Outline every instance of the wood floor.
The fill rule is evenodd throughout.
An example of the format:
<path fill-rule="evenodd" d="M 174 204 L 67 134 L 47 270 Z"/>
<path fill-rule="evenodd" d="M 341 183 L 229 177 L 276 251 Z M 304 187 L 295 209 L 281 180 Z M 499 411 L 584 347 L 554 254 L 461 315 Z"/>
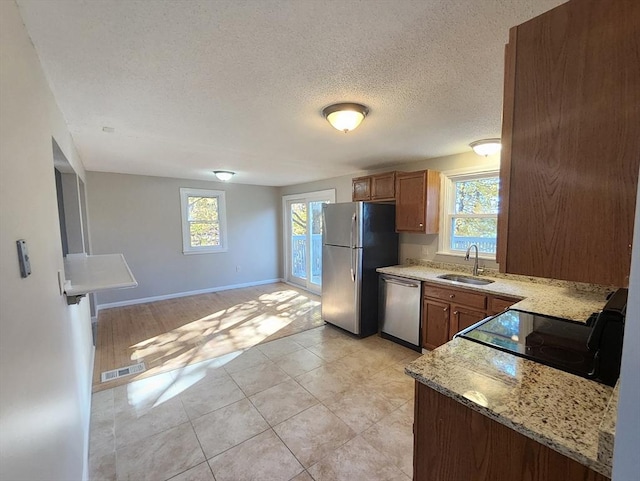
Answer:
<path fill-rule="evenodd" d="M 93 392 L 99 391 L 168 371 L 190 364 L 247 349 L 257 344 L 273 340 L 325 324 L 320 317 L 320 298 L 308 292 L 283 283 L 276 283 L 261 286 L 239 289 L 103 310 L 99 312 L 93 384 Z M 147 369 L 144 373 L 129 376 L 103 383 L 100 379 L 101 372 L 128 366 L 144 360 Z"/>

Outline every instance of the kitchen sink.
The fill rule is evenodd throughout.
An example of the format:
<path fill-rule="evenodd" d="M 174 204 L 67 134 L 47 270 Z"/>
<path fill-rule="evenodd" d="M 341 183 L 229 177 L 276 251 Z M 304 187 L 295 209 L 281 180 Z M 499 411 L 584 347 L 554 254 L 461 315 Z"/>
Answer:
<path fill-rule="evenodd" d="M 495 282 L 489 279 L 485 279 L 457 274 L 444 274 L 437 277 L 438 278 L 455 282 L 470 284 L 475 285 L 484 285 L 489 284 Z"/>

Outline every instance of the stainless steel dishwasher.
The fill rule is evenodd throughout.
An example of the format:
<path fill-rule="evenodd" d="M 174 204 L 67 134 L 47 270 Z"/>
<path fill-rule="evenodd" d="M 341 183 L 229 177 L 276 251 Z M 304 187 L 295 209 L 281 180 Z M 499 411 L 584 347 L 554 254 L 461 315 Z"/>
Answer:
<path fill-rule="evenodd" d="M 382 274 L 379 281 L 380 295 L 380 322 L 381 336 L 413 349 L 421 352 L 420 334 L 421 282 L 404 278 Z"/>

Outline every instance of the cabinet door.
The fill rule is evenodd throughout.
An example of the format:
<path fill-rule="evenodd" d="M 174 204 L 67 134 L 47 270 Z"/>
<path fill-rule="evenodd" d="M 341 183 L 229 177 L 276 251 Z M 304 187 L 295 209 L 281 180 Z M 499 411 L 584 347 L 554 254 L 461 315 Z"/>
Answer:
<path fill-rule="evenodd" d="M 487 317 L 486 313 L 481 311 L 477 311 L 461 306 L 452 304 L 451 307 L 450 328 L 449 337 L 452 338 L 458 332 L 470 326 Z"/>
<path fill-rule="evenodd" d="M 502 481 L 525 480 L 610 481 L 608 478 L 532 439 L 466 406 L 455 399 L 441 394 L 416 380 L 414 428 L 414 481 L 456 480 L 475 481 L 481 480 Z"/>
<path fill-rule="evenodd" d="M 423 347 L 427 349 L 434 349 L 448 342 L 449 338 L 449 312 L 450 308 L 449 304 L 427 298 L 423 298 Z"/>
<path fill-rule="evenodd" d="M 501 195 L 499 249 L 500 268 L 503 272 L 608 285 L 628 286 L 640 153 L 640 61 L 640 2 L 624 0 L 605 1 L 570 1 L 511 30 L 505 65 L 506 69 L 501 162 Z"/>
<path fill-rule="evenodd" d="M 489 314 L 496 314 L 508 309 L 512 305 L 519 301 L 519 299 L 490 296 L 488 303 L 488 310 Z"/>
<path fill-rule="evenodd" d="M 371 201 L 391 201 L 395 200 L 395 187 L 396 173 L 394 172 L 375 175 L 371 177 Z"/>
<path fill-rule="evenodd" d="M 417 171 L 419 172 L 396 173 L 396 232 L 404 232 L 434 234 L 438 233 L 439 215 L 440 172 L 431 171 Z"/>
<path fill-rule="evenodd" d="M 352 202 L 365 201 L 369 201 L 371 198 L 371 177 L 361 177 L 352 179 Z"/>

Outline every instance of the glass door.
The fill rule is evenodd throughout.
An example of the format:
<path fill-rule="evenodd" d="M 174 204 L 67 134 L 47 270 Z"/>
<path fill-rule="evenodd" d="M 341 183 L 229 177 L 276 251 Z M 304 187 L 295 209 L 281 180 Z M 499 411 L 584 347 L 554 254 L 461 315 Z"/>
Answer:
<path fill-rule="evenodd" d="M 290 245 L 289 254 L 290 252 L 290 263 L 289 261 L 290 272 L 288 273 L 290 281 L 305 286 L 309 277 L 308 275 L 307 260 L 308 259 L 307 250 L 308 225 L 307 220 L 307 206 L 306 202 L 289 202 Z"/>
<path fill-rule="evenodd" d="M 285 223 L 285 280 L 305 288 L 313 292 L 320 293 L 322 278 L 322 205 L 333 201 L 335 197 L 334 191 L 319 193 L 304 194 L 284 197 Z"/>

